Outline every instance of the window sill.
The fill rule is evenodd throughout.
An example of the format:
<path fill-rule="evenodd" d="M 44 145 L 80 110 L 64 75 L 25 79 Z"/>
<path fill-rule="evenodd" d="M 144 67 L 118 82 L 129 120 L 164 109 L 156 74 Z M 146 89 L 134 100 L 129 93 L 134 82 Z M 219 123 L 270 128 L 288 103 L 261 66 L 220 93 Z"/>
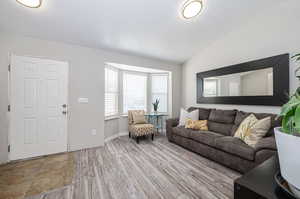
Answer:
<path fill-rule="evenodd" d="M 109 117 L 105 117 L 105 121 L 113 120 L 118 119 L 121 117 L 119 116 L 107 116 Z"/>

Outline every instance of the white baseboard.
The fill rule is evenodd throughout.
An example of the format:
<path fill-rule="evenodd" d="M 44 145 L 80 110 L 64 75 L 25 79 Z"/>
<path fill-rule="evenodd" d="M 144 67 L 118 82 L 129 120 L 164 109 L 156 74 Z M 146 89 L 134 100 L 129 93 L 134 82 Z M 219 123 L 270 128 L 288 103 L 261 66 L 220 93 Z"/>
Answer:
<path fill-rule="evenodd" d="M 127 131 L 122 131 L 124 132 L 119 132 L 119 136 L 123 136 L 127 135 L 128 137 L 129 132 Z"/>
<path fill-rule="evenodd" d="M 110 141 L 121 136 L 123 136 L 128 135 L 128 131 L 124 131 L 122 132 L 118 132 L 120 133 L 111 136 L 107 138 L 106 137 L 104 141 L 105 143 Z"/>

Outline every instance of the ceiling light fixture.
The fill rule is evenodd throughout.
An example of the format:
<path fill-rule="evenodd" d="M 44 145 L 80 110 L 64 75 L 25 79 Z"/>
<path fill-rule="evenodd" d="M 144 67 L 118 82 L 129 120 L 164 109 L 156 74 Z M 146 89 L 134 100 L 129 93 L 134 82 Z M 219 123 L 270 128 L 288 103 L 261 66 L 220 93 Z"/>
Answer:
<path fill-rule="evenodd" d="M 203 6 L 203 4 L 202 0 L 187 0 L 183 5 L 182 9 L 182 13 L 181 13 L 184 18 L 186 19 L 190 19 L 197 16 L 198 15 L 199 15 L 202 10 Z"/>
<path fill-rule="evenodd" d="M 16 1 L 24 6 L 31 8 L 37 8 L 41 6 L 42 0 L 16 0 Z"/>

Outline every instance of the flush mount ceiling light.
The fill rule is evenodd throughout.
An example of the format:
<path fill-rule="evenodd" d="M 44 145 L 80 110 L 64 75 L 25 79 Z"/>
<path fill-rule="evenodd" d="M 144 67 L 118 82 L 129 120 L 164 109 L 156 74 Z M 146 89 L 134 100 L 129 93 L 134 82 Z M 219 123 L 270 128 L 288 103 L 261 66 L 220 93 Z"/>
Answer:
<path fill-rule="evenodd" d="M 190 19 L 197 16 L 198 15 L 199 15 L 202 10 L 203 6 L 202 0 L 187 0 L 183 5 L 181 13 L 184 18 L 186 19 Z"/>
<path fill-rule="evenodd" d="M 42 0 L 16 0 L 16 1 L 24 6 L 31 8 L 37 8 L 41 6 L 41 4 Z"/>

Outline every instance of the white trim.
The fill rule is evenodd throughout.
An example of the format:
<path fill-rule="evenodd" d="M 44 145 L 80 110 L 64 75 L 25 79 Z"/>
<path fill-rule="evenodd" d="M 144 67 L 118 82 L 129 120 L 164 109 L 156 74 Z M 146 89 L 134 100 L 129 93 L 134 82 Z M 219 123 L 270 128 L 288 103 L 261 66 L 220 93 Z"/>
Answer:
<path fill-rule="evenodd" d="M 123 136 L 127 135 L 127 137 L 129 133 L 127 132 L 129 131 L 124 131 L 126 132 L 120 132 L 117 134 L 111 136 L 107 138 L 105 138 L 104 143 L 106 143 L 121 136 Z"/>
<path fill-rule="evenodd" d="M 124 132 L 119 132 L 119 136 L 124 136 L 129 134 L 129 132 L 127 131 L 122 131 Z"/>
<path fill-rule="evenodd" d="M 105 117 L 105 121 L 113 120 L 118 119 L 121 117 L 118 115 L 114 115 L 116 116 L 107 116 Z"/>
<path fill-rule="evenodd" d="M 116 134 L 114 135 L 113 135 L 107 138 L 105 138 L 104 143 L 108 142 L 120 136 L 118 135 L 120 134 Z"/>

